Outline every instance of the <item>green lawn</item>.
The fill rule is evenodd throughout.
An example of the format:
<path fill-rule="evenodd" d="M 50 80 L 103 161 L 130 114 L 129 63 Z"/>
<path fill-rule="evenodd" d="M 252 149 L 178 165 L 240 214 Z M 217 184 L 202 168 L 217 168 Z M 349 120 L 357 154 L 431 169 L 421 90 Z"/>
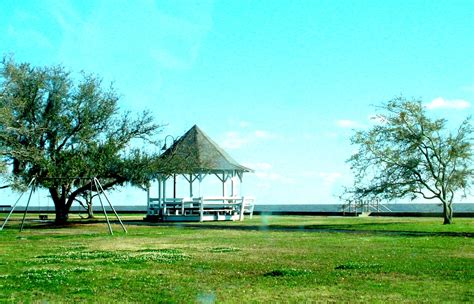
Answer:
<path fill-rule="evenodd" d="M 259 217 L 241 222 L 186 223 L 176 224 L 148 224 L 141 221 L 142 216 L 128 216 L 124 218 L 129 234 L 124 234 L 118 225 L 114 225 L 114 236 L 109 235 L 103 219 L 83 224 L 74 219 L 69 227 L 53 228 L 37 222 L 27 222 L 23 232 L 19 233 L 20 215 L 16 215 L 0 234 L 0 302 L 165 302 L 188 303 L 355 302 L 474 302 L 474 219 L 455 219 L 454 225 L 442 225 L 441 218 L 362 218 L 279 216 Z M 6 215 L 0 214 L 2 222 Z"/>

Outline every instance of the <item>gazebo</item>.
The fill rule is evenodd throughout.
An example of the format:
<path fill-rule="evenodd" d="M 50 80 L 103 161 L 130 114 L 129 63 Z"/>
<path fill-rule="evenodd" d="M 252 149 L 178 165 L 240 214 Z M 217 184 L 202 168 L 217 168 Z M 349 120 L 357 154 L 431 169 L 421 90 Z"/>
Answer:
<path fill-rule="evenodd" d="M 164 221 L 204 221 L 227 220 L 243 220 L 245 214 L 253 215 L 254 199 L 242 196 L 239 192 L 240 188 L 235 183 L 242 183 L 243 174 L 247 172 L 253 172 L 253 170 L 239 164 L 202 131 L 198 126 L 194 125 L 190 130 L 172 144 L 160 157 L 162 164 L 160 171 L 156 175 L 158 186 L 158 197 L 150 197 L 150 188 L 147 194 L 147 220 Z M 200 183 L 208 176 L 216 176 L 221 183 L 222 187 L 219 195 L 203 197 L 195 194 L 193 186 L 196 182 Z M 177 176 L 182 176 L 187 182 L 189 189 L 189 197 L 176 197 Z M 167 182 L 173 179 L 173 197 L 167 196 Z M 230 182 L 230 194 L 228 187 Z"/>

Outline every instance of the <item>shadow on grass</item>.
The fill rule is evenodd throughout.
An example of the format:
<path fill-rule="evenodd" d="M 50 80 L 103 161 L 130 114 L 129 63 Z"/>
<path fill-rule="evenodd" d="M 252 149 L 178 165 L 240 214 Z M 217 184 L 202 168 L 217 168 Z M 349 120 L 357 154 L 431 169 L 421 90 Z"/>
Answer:
<path fill-rule="evenodd" d="M 132 226 L 152 226 L 171 227 L 220 230 L 262 231 L 277 231 L 300 232 L 333 233 L 367 234 L 372 235 L 410 236 L 415 237 L 437 236 L 460 237 L 474 237 L 474 233 L 468 232 L 440 232 L 418 231 L 379 229 L 375 227 L 386 226 L 391 226 L 395 223 L 364 223 L 353 225 L 344 224 L 336 225 L 303 225 L 299 226 L 289 225 L 241 225 L 215 224 L 189 222 L 169 223 L 160 222 L 156 223 L 133 221 L 124 221 L 124 224 Z"/>
<path fill-rule="evenodd" d="M 82 220 L 72 220 L 68 222 L 61 224 L 57 224 L 52 220 L 35 220 L 27 219 L 24 224 L 24 229 L 30 229 L 34 230 L 47 229 L 56 230 L 68 228 L 75 228 L 91 224 L 100 224 L 107 225 L 105 220 L 97 219 L 90 220 L 86 219 Z M 7 224 L 5 225 L 4 230 L 11 229 L 15 230 L 20 229 L 21 223 L 21 219 L 16 219 L 12 220 L 9 220 Z M 111 224 L 119 224 L 119 221 L 110 221 Z M 0 225 L 3 224 L 4 219 L 0 219 Z"/>
<path fill-rule="evenodd" d="M 325 224 L 301 225 L 287 225 L 271 224 L 243 225 L 233 222 L 206 222 L 202 223 L 192 222 L 152 222 L 132 220 L 122 220 L 125 226 L 158 227 L 169 227 L 198 229 L 221 230 L 250 231 L 310 232 L 319 233 L 342 233 L 366 235 L 381 235 L 419 237 L 439 236 L 448 237 L 474 237 L 474 233 L 470 232 L 432 231 L 415 231 L 405 230 L 379 229 L 385 225 L 386 227 L 396 225 L 396 222 L 386 223 L 369 223 L 347 224 L 333 224 L 329 225 Z M 62 225 L 55 224 L 54 221 L 29 221 L 25 222 L 25 229 L 50 229 L 79 228 L 85 225 L 97 224 L 106 225 L 105 219 L 88 219 L 86 220 L 74 220 Z M 9 227 L 4 227 L 7 229 L 16 229 L 20 226 L 14 224 Z M 111 224 L 118 225 L 119 221 L 111 220 Z"/>

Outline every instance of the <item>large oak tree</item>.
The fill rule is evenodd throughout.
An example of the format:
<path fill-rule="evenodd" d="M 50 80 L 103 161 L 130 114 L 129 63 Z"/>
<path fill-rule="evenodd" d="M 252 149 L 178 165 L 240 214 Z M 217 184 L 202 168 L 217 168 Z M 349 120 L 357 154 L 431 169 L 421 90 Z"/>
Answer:
<path fill-rule="evenodd" d="M 70 208 L 75 199 L 89 191 L 97 191 L 89 178 L 98 177 L 106 188 L 129 183 L 135 185 L 145 185 L 151 179 L 157 164 L 155 156 L 146 154 L 134 148 L 137 140 L 153 143 L 153 138 L 160 129 L 147 111 L 133 117 L 130 113 L 122 113 L 118 107 L 118 95 L 112 86 L 105 88 L 98 77 L 84 73 L 75 78 L 61 66 L 45 67 L 34 67 L 27 63 L 20 64 L 9 58 L 4 58 L 0 71 L 0 170 L 4 183 L 14 189 L 23 189 L 34 177 L 38 186 L 48 189 L 54 203 L 57 224 L 67 221 Z"/>
<path fill-rule="evenodd" d="M 347 193 L 352 200 L 375 199 L 381 199 L 390 200 L 400 198 L 414 198 L 435 199 L 441 202 L 443 206 L 444 224 L 452 223 L 453 213 L 452 204 L 457 194 L 465 195 L 472 184 L 474 174 L 473 163 L 473 128 L 468 117 L 454 132 L 448 130 L 446 119 L 433 119 L 427 116 L 427 112 L 421 101 L 411 101 L 400 97 L 390 101 L 381 107 L 382 113 L 376 116 L 378 123 L 369 130 L 358 131 L 352 138 L 352 143 L 358 146 L 358 151 L 348 160 L 355 175 L 354 187 L 348 189 Z"/>

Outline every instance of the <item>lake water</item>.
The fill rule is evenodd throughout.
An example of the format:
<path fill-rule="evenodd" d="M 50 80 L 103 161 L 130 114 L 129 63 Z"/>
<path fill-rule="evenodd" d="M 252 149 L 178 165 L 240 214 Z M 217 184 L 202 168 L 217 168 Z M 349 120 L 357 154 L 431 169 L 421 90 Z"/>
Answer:
<path fill-rule="evenodd" d="M 271 213 L 275 212 L 288 213 L 296 212 L 301 213 L 334 213 L 342 211 L 342 204 L 286 204 L 282 205 L 278 204 L 269 204 L 261 205 L 257 204 L 255 207 L 255 213 Z M 434 204 L 418 203 L 408 204 L 384 204 L 390 211 L 395 212 L 422 213 L 438 213 L 442 212 L 442 206 L 439 204 Z M 126 205 L 116 205 L 115 209 L 120 212 L 146 212 L 146 205 L 141 205 L 128 206 Z M 453 204 L 454 212 L 474 212 L 474 203 L 460 203 L 458 204 Z M 53 212 L 54 210 L 52 205 L 39 207 L 35 206 L 30 206 L 29 211 L 34 212 Z M 95 204 L 94 209 L 96 212 L 100 212 L 101 208 L 99 204 Z M 72 211 L 82 211 L 83 209 L 77 206 L 73 206 Z M 18 206 L 16 211 L 20 212 L 24 210 L 24 206 Z M 0 208 L 0 212 L 6 212 L 10 210 L 10 208 Z M 386 211 L 386 208 L 380 208 L 380 211 Z"/>
<path fill-rule="evenodd" d="M 255 211 L 260 212 L 336 212 L 342 212 L 342 204 L 287 204 L 285 205 L 256 205 Z M 412 204 L 382 204 L 386 207 L 391 211 L 396 212 L 435 213 L 443 211 L 442 205 L 438 204 L 426 204 L 414 203 Z M 474 203 L 453 204 L 454 212 L 474 212 Z M 381 206 L 380 211 L 389 211 L 382 207 Z"/>

